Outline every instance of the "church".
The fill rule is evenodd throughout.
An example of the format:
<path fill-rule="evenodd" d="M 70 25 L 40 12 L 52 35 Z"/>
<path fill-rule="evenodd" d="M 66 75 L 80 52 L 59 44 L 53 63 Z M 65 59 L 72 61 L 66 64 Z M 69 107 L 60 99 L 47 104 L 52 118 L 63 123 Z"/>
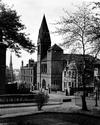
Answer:
<path fill-rule="evenodd" d="M 37 43 L 38 50 L 37 53 L 37 88 L 39 89 L 43 88 L 49 90 L 65 91 L 65 89 L 69 89 L 71 87 L 77 87 L 82 84 L 82 80 L 81 76 L 82 70 L 81 71 L 82 65 L 82 55 L 78 54 L 64 54 L 63 49 L 59 46 L 56 44 L 55 43 L 52 47 L 51 45 L 51 41 L 50 34 L 46 20 L 45 16 L 44 14 L 43 18 L 39 31 Z M 90 60 L 92 57 L 88 55 L 86 55 L 87 63 L 89 67 L 88 74 L 91 74 L 89 79 L 90 81 L 91 82 L 93 78 L 93 70 L 89 70 L 91 69 L 91 65 L 89 63 L 88 59 Z M 100 65 L 100 62 L 99 63 Z"/>

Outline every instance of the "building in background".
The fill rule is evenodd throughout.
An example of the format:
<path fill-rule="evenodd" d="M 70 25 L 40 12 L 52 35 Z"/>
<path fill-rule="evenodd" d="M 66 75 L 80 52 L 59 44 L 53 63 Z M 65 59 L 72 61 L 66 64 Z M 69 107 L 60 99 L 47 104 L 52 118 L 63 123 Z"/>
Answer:
<path fill-rule="evenodd" d="M 13 71 L 13 67 L 12 58 L 12 52 L 10 55 L 10 61 L 9 66 L 10 67 L 6 66 L 6 84 L 10 84 L 14 82 L 15 80 L 15 75 Z"/>
<path fill-rule="evenodd" d="M 62 48 L 55 44 L 52 46 L 51 47 L 51 42 L 50 35 L 46 20 L 45 15 L 44 15 L 39 31 L 37 44 L 38 48 L 37 55 L 37 88 L 40 89 L 44 88 L 45 89 L 65 91 L 65 89 L 68 89 L 69 87 L 73 87 L 71 88 L 82 86 L 82 80 L 83 56 L 80 54 L 64 54 Z M 88 76 L 88 77 L 85 82 L 89 84 L 93 82 L 93 77 L 94 71 L 91 64 L 92 64 L 93 57 L 88 55 L 85 56 L 87 70 L 86 72 L 86 76 Z M 100 66 L 100 62 L 99 60 L 99 64 Z M 66 75 L 65 77 L 65 73 L 66 71 Z"/>
<path fill-rule="evenodd" d="M 20 69 L 13 69 L 13 73 L 15 77 L 15 81 L 18 82 L 20 81 Z"/>
<path fill-rule="evenodd" d="M 13 83 L 14 79 L 13 69 L 12 58 L 12 53 L 11 51 L 10 58 L 10 62 L 9 66 L 10 78 L 10 82 Z"/>
<path fill-rule="evenodd" d="M 29 61 L 27 65 L 25 67 L 22 60 L 22 65 L 20 69 L 21 81 L 23 83 L 27 84 L 27 87 L 31 89 L 29 90 L 33 90 L 36 89 L 36 74 L 37 76 L 36 69 L 37 64 L 36 61 L 35 63 L 33 59 L 29 59 Z"/>
<path fill-rule="evenodd" d="M 76 88 L 77 87 L 78 88 L 79 79 L 78 78 L 79 76 L 77 67 L 75 61 L 72 62 L 71 61 L 68 65 L 67 63 L 62 73 L 62 91 L 66 91 L 67 89 L 68 95 L 70 95 L 70 88 Z"/>

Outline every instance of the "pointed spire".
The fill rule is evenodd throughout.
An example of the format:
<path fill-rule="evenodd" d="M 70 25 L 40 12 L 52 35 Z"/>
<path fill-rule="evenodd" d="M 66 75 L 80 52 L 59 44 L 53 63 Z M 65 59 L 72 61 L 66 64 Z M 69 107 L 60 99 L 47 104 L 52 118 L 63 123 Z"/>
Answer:
<path fill-rule="evenodd" d="M 40 34 L 44 32 L 49 32 L 46 19 L 45 14 L 44 14 L 40 28 L 39 33 Z"/>
<path fill-rule="evenodd" d="M 45 57 L 47 53 L 47 50 L 50 48 L 51 44 L 51 40 L 49 31 L 46 20 L 45 16 L 44 14 L 42 21 L 39 31 L 37 45 L 38 43 L 38 54 L 41 54 L 41 59 Z"/>
<path fill-rule="evenodd" d="M 10 73 L 10 81 L 12 84 L 13 80 L 13 71 L 12 58 L 12 51 L 10 54 L 10 63 L 9 67 Z"/>
<path fill-rule="evenodd" d="M 9 68 L 12 69 L 13 69 L 12 62 L 12 53 L 11 51 L 10 58 L 10 64 Z"/>

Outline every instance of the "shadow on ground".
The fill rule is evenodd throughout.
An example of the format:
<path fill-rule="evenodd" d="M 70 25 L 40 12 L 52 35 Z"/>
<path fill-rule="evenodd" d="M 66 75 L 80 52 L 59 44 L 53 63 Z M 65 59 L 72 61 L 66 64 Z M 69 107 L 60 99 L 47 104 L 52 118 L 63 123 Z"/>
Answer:
<path fill-rule="evenodd" d="M 39 113 L 34 115 L 30 115 L 18 117 L 6 119 L 2 119 L 1 123 L 0 125 L 2 124 L 5 125 L 100 125 L 100 117 L 90 116 L 85 114 L 75 113 L 64 113 L 58 112 L 60 113 L 56 112 L 41 112 L 43 113 Z"/>

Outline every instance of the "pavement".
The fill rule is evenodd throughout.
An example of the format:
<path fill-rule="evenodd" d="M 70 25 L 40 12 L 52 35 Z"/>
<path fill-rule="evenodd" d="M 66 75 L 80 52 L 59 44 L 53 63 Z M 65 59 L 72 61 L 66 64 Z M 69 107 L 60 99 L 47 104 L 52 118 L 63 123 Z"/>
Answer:
<path fill-rule="evenodd" d="M 38 104 L 34 103 L 30 102 L 32 103 L 24 103 L 10 104 L 0 104 L 0 107 L 1 109 L 6 108 L 7 109 L 8 108 L 12 108 L 25 107 L 36 106 Z M 45 105 L 58 105 L 63 103 L 61 102 L 47 102 L 49 103 Z"/>
<path fill-rule="evenodd" d="M 98 117 L 100 117 L 100 114 L 95 113 L 97 112 L 94 113 L 93 111 L 91 112 L 85 111 L 83 112 L 79 106 L 75 105 L 75 100 L 74 98 L 76 97 L 72 96 L 65 96 L 65 94 L 57 93 L 52 93 L 54 94 L 49 94 L 50 98 L 49 103 L 47 105 L 43 106 L 42 110 L 40 111 L 39 112 L 35 103 L 28 103 L 12 104 L 8 104 L 2 105 L 1 103 L 0 108 L 0 119 L 4 118 L 8 118 L 13 117 L 22 116 L 34 114 L 42 112 L 58 112 L 73 113 L 78 113 L 97 116 Z M 63 102 L 63 99 L 71 99 L 71 101 L 67 102 Z M 96 110 L 100 110 L 100 107 L 96 107 Z"/>
<path fill-rule="evenodd" d="M 75 98 L 74 96 L 66 96 L 63 92 L 62 94 L 60 93 L 53 93 L 49 94 L 49 101 L 47 105 L 58 105 L 63 103 L 63 99 L 67 99 L 65 100 Z M 15 108 L 20 107 L 25 107 L 36 106 L 36 103 L 29 102 L 31 103 L 22 103 L 8 104 L 0 104 L 0 108 L 12 108 L 17 107 Z"/>

